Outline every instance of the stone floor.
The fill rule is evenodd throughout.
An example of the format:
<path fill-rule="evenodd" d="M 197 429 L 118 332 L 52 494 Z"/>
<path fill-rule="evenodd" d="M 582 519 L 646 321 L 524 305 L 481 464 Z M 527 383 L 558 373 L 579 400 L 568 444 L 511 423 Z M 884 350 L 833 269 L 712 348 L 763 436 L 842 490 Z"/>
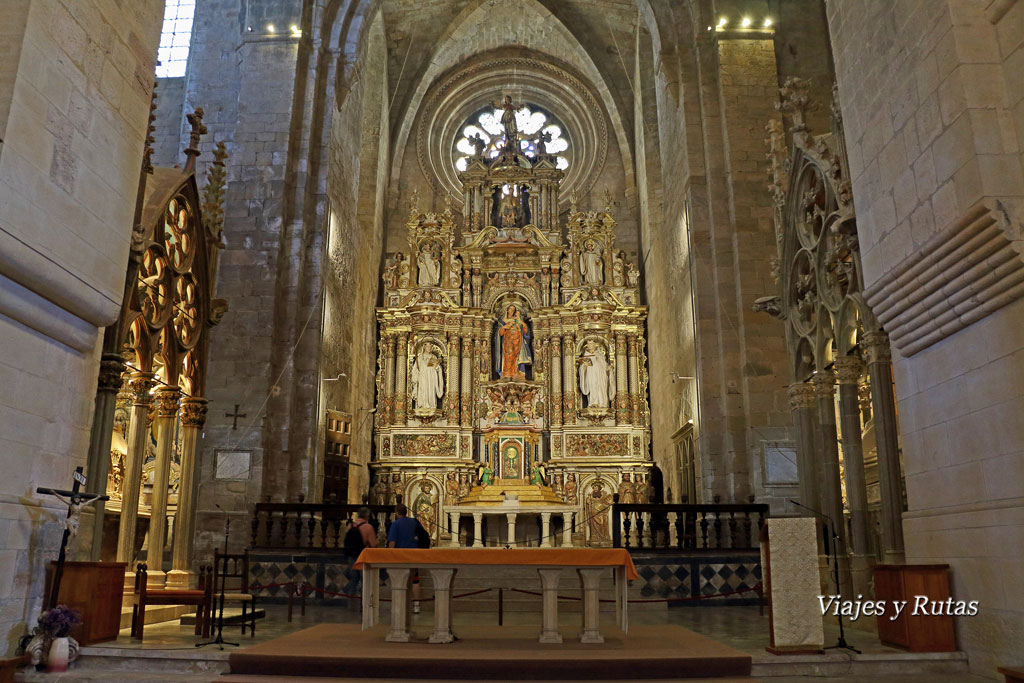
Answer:
<path fill-rule="evenodd" d="M 758 614 L 758 607 L 717 607 L 632 610 L 630 616 L 631 624 L 677 624 L 750 653 L 754 660 L 754 676 L 751 680 L 768 680 L 779 683 L 800 681 L 874 683 L 881 681 L 906 681 L 912 683 L 969 683 L 990 680 L 950 669 L 947 655 L 924 655 L 925 660 L 906 660 L 907 654 L 880 644 L 875 634 L 859 623 L 847 629 L 846 640 L 862 651 L 866 657 L 885 661 L 868 674 L 842 675 L 851 665 L 848 653 L 831 650 L 829 655 L 804 658 L 812 664 L 794 667 L 791 671 L 810 675 L 786 675 L 786 668 L 778 668 L 779 658 L 766 654 L 768 619 Z M 129 681 L 141 683 L 160 681 L 210 681 L 226 670 L 226 662 L 231 646 L 220 652 L 215 644 L 198 650 L 192 628 L 168 622 L 147 626 L 144 643 L 131 642 L 127 628 L 117 640 L 87 648 L 81 666 L 66 674 L 21 673 L 16 680 L 57 682 L 68 681 Z M 327 622 L 356 623 L 360 621 L 360 610 L 346 607 L 308 605 L 304 617 L 296 610 L 292 623 L 287 622 L 284 606 L 266 606 L 267 618 L 259 621 L 255 637 L 241 636 L 239 626 L 225 627 L 224 637 L 245 646 L 279 637 L 314 624 Z M 460 613 L 455 612 L 454 630 L 468 632 L 474 624 L 497 624 L 496 614 Z M 504 623 L 510 625 L 539 624 L 539 615 L 527 613 L 505 613 Z M 425 632 L 432 625 L 432 614 L 425 602 L 423 613 L 414 616 L 414 626 Z M 833 623 L 825 622 L 825 644 L 836 643 L 839 631 Z M 581 615 L 562 613 L 560 621 L 570 629 L 576 626 Z M 129 670 L 118 666 L 124 658 L 137 657 Z M 140 658 L 152 659 L 153 664 L 139 665 Z M 602 618 L 611 628 L 613 617 Z M 938 669 L 928 667 L 934 662 Z"/>

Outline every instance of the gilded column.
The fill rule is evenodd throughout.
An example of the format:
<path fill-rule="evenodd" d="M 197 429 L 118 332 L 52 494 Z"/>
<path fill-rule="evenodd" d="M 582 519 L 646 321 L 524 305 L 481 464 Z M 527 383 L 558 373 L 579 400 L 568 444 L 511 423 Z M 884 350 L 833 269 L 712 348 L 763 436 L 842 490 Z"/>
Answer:
<path fill-rule="evenodd" d="M 621 425 L 628 424 L 630 420 L 629 409 L 629 396 L 626 336 L 621 332 L 616 332 L 615 337 L 615 350 L 616 364 L 615 373 L 616 379 L 615 414 L 616 424 Z"/>
<path fill-rule="evenodd" d="M 563 339 L 563 420 L 564 424 L 574 424 L 576 420 L 576 408 L 575 399 L 576 393 L 575 370 L 575 346 L 573 334 L 564 334 Z"/>
<path fill-rule="evenodd" d="M 839 406 L 841 439 L 848 506 L 850 511 L 850 533 L 851 569 L 854 591 L 863 594 L 867 592 L 869 582 L 868 537 L 868 510 L 862 441 L 862 428 L 858 392 L 859 381 L 863 370 L 863 363 L 858 356 L 837 357 L 834 365 L 839 383 Z"/>
<path fill-rule="evenodd" d="M 407 364 L 408 332 L 401 332 L 397 334 L 396 361 L 395 375 L 396 379 L 394 402 L 394 424 L 405 425 L 407 418 Z"/>
<path fill-rule="evenodd" d="M 384 385 L 384 407 L 385 415 L 381 416 L 384 424 L 389 424 L 393 422 L 394 404 L 395 364 L 396 338 L 394 334 L 388 334 L 385 339 L 384 350 L 384 368 L 385 372 Z"/>
<path fill-rule="evenodd" d="M 172 547 L 172 568 L 167 577 L 167 587 L 172 588 L 188 589 L 191 585 L 192 572 L 190 571 L 194 541 L 195 516 L 198 482 L 196 470 L 197 442 L 206 418 L 207 410 L 207 399 L 199 397 L 186 397 L 181 402 L 180 416 L 182 431 L 182 444 L 177 511 L 175 517 L 175 530 Z"/>
<path fill-rule="evenodd" d="M 162 569 L 164 549 L 166 538 L 168 491 L 171 457 L 174 446 L 176 421 L 181 395 L 180 389 L 175 386 L 165 386 L 157 391 L 157 413 L 155 423 L 157 446 L 156 458 L 153 479 L 147 562 L 149 570 L 149 579 L 147 585 L 156 588 L 163 588 L 165 581 L 165 575 Z"/>
<path fill-rule="evenodd" d="M 888 335 L 881 331 L 865 333 L 862 342 L 867 353 L 867 364 L 870 380 L 872 400 L 872 411 L 877 450 L 881 504 L 881 526 L 884 561 L 888 563 L 902 563 L 904 556 L 904 545 L 902 523 L 903 502 L 901 469 L 899 460 L 897 419 L 892 377 L 891 354 Z"/>
<path fill-rule="evenodd" d="M 846 594 L 851 593 L 848 553 L 849 546 L 846 530 L 841 488 L 835 400 L 835 374 L 832 369 L 817 371 L 812 379 L 816 394 L 818 418 L 818 433 L 821 459 L 821 500 L 819 510 L 827 516 L 834 527 L 832 531 L 839 539 L 836 551 L 839 560 L 841 593 Z"/>
<path fill-rule="evenodd" d="M 789 386 L 788 393 L 796 434 L 798 474 L 801 503 L 815 509 L 820 502 L 819 467 L 820 460 L 817 447 L 815 397 L 814 386 L 809 383 L 794 383 Z"/>
<path fill-rule="evenodd" d="M 148 438 L 148 415 L 153 402 L 152 389 L 156 384 L 154 372 L 136 372 L 131 375 L 129 386 L 134 399 L 127 432 L 128 452 L 125 459 L 125 468 L 116 560 L 128 563 L 128 572 L 134 572 L 135 568 L 134 542 L 136 531 L 139 501 L 142 484 L 142 470 Z"/>
<path fill-rule="evenodd" d="M 550 364 L 551 390 L 549 403 L 550 407 L 550 418 L 552 426 L 561 426 L 562 422 L 562 372 L 561 339 L 557 334 L 550 337 Z"/>
<path fill-rule="evenodd" d="M 475 346 L 474 339 L 469 335 L 462 337 L 461 382 L 461 402 L 460 421 L 463 427 L 468 427 L 472 425 L 473 379 L 474 351 Z"/>
<path fill-rule="evenodd" d="M 101 360 L 87 463 L 87 480 L 90 484 L 89 488 L 101 492 L 105 489 L 111 464 L 111 450 L 114 416 L 118 393 L 122 386 L 122 374 L 125 368 L 124 358 L 118 354 L 104 353 Z M 97 501 L 94 505 L 94 523 L 90 556 L 91 561 L 99 561 L 101 554 L 105 506 L 104 501 Z"/>
<path fill-rule="evenodd" d="M 640 402 L 640 393 L 639 352 L 639 342 L 637 334 L 632 333 L 628 335 L 629 385 L 631 420 L 634 425 L 642 426 L 642 414 Z"/>
<path fill-rule="evenodd" d="M 446 419 L 451 426 L 459 423 L 460 405 L 459 381 L 462 367 L 460 356 L 461 342 L 457 334 L 450 334 L 448 340 L 448 359 L 445 403 Z"/>

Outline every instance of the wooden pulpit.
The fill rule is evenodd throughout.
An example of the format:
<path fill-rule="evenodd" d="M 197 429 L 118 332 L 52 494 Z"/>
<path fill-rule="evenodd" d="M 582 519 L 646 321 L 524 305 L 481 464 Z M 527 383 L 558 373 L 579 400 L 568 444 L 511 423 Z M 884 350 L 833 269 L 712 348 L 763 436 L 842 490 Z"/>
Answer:
<path fill-rule="evenodd" d="M 82 646 L 117 639 L 120 628 L 122 601 L 127 563 L 118 562 L 78 562 L 66 561 L 64 567 L 57 602 L 80 612 L 84 623 L 73 630 L 72 635 Z M 56 569 L 57 562 L 52 562 L 52 569 Z"/>

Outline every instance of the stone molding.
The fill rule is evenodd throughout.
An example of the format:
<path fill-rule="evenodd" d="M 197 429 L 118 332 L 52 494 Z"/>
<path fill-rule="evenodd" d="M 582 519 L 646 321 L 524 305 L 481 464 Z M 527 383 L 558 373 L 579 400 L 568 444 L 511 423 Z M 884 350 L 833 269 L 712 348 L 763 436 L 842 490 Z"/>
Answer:
<path fill-rule="evenodd" d="M 866 301 L 889 334 L 892 344 L 905 356 L 911 356 L 1024 296 L 1024 260 L 1007 235 L 1013 231 L 1007 208 L 1000 201 L 984 200 L 971 208 L 965 216 L 929 239 L 917 250 L 864 290 Z"/>

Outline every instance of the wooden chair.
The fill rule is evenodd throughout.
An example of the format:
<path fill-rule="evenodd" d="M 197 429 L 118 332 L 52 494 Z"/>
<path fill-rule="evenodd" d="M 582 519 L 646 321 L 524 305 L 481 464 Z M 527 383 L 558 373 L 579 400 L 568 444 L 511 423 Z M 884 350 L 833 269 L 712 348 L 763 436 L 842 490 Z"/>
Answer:
<path fill-rule="evenodd" d="M 215 549 L 214 574 L 214 591 L 220 592 L 223 586 L 225 603 L 240 603 L 242 611 L 241 620 L 241 632 L 244 636 L 247 626 L 250 630 L 250 636 L 254 637 L 256 624 L 256 598 L 255 593 L 249 590 L 249 564 L 248 551 L 241 553 L 223 553 Z"/>
<path fill-rule="evenodd" d="M 137 566 L 133 596 L 133 610 L 131 630 L 131 637 L 139 641 L 143 640 L 146 606 L 151 605 L 195 605 L 197 609 L 196 615 L 195 634 L 209 638 L 212 609 L 213 588 L 212 571 L 211 567 L 201 567 L 199 571 L 199 590 L 148 590 L 147 585 L 148 567 L 143 562 Z"/>

